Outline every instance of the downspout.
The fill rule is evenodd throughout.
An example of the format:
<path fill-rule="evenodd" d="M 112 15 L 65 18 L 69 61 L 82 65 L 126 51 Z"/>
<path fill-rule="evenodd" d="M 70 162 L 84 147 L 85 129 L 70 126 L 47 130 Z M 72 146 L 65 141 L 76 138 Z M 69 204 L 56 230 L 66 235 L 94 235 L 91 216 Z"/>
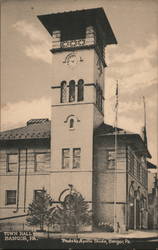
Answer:
<path fill-rule="evenodd" d="M 20 180 L 20 149 L 18 149 L 18 172 L 17 187 L 17 204 L 15 212 L 14 210 L 15 213 L 18 212 L 19 208 L 19 194 Z"/>
<path fill-rule="evenodd" d="M 26 204 L 27 190 L 27 177 L 28 163 L 28 151 L 26 147 L 26 152 L 25 167 L 25 173 L 24 188 L 24 212 L 26 212 Z"/>
<path fill-rule="evenodd" d="M 129 215 L 128 211 L 129 207 L 129 197 L 128 193 L 129 195 L 128 188 L 128 172 L 129 168 L 128 163 L 128 148 L 126 144 L 126 197 L 125 212 L 125 218 L 126 230 L 128 230 L 129 224 L 129 219 L 128 215 Z"/>
<path fill-rule="evenodd" d="M 136 208 L 137 204 L 137 201 L 135 196 L 134 198 L 134 229 L 135 231 L 137 229 L 136 222 L 137 207 Z"/>

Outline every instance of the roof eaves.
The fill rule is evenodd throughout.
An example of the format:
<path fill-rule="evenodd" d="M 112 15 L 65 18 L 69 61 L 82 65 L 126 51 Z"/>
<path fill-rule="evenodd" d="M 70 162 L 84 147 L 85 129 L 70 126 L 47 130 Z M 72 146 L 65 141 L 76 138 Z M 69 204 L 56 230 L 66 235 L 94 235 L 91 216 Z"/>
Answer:
<path fill-rule="evenodd" d="M 147 160 L 147 165 L 148 169 L 157 169 L 157 166 L 154 164 L 148 161 Z"/>
<path fill-rule="evenodd" d="M 152 158 L 151 154 L 150 153 L 145 145 L 143 140 L 139 134 L 134 133 L 130 132 L 126 133 L 126 131 L 122 132 L 124 133 L 120 132 L 122 133 L 117 133 L 117 136 L 121 137 L 122 136 L 131 137 L 129 138 L 133 137 L 134 139 L 134 137 L 138 139 L 143 146 L 148 158 Z M 115 132 L 111 132 L 113 133 L 107 133 L 97 134 L 94 136 L 98 137 L 111 136 L 115 136 Z"/>

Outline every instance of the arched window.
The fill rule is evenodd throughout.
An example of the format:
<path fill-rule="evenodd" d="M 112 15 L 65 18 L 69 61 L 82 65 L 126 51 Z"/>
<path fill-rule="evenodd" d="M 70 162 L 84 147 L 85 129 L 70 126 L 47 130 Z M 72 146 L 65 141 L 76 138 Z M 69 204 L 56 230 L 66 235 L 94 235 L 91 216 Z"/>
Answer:
<path fill-rule="evenodd" d="M 78 82 L 78 96 L 77 100 L 79 101 L 83 101 L 84 97 L 84 82 L 81 78 Z"/>
<path fill-rule="evenodd" d="M 69 83 L 69 102 L 74 102 L 75 100 L 75 81 L 73 80 L 72 79 Z"/>
<path fill-rule="evenodd" d="M 67 100 L 67 85 L 66 81 L 62 81 L 61 84 L 61 96 L 60 101 L 61 103 L 65 103 Z"/>
<path fill-rule="evenodd" d="M 74 119 L 71 118 L 70 121 L 70 127 L 69 125 L 70 129 L 74 128 Z"/>
<path fill-rule="evenodd" d="M 96 85 L 96 105 L 101 112 L 103 109 L 103 95 L 102 90 L 99 84 L 97 82 Z"/>

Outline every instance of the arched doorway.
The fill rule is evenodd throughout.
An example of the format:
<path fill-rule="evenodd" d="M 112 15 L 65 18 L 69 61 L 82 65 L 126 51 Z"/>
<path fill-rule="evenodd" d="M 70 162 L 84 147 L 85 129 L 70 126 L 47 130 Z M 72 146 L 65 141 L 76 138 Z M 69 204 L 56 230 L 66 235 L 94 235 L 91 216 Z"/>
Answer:
<path fill-rule="evenodd" d="M 131 182 L 131 185 L 129 189 L 129 200 L 128 204 L 129 210 L 128 225 L 129 230 L 130 229 L 134 229 L 134 203 L 135 205 L 134 200 L 134 188 L 133 186 L 134 182 Z"/>
<path fill-rule="evenodd" d="M 147 200 L 146 198 L 142 193 L 140 202 L 141 208 L 141 212 L 139 213 L 141 213 L 140 217 L 141 215 L 141 220 L 140 225 L 141 229 L 146 229 L 148 226 L 148 215 L 147 204 Z"/>
<path fill-rule="evenodd" d="M 141 205 L 140 200 L 140 187 L 138 187 L 138 188 L 135 192 L 135 214 L 136 218 L 135 225 L 135 229 L 140 229 L 141 227 L 141 222 L 140 224 L 141 220 L 141 208 L 140 203 Z"/>

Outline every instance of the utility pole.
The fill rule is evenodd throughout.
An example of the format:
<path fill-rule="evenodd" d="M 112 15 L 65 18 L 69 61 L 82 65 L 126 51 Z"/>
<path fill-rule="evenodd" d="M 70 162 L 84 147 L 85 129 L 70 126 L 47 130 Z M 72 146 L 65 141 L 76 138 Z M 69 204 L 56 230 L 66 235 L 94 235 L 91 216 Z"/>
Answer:
<path fill-rule="evenodd" d="M 146 146 L 147 148 L 147 138 L 146 125 L 146 103 L 145 98 L 143 95 L 143 99 L 144 111 L 144 122 L 143 135 L 144 138 L 143 139 Z"/>
<path fill-rule="evenodd" d="M 116 90 L 115 99 L 116 97 L 115 104 L 115 125 L 114 123 L 115 131 L 115 161 L 114 178 L 114 232 L 117 232 L 117 154 L 118 148 L 117 150 L 118 144 L 117 132 L 118 120 L 118 81 L 117 79 L 116 86 Z"/>

